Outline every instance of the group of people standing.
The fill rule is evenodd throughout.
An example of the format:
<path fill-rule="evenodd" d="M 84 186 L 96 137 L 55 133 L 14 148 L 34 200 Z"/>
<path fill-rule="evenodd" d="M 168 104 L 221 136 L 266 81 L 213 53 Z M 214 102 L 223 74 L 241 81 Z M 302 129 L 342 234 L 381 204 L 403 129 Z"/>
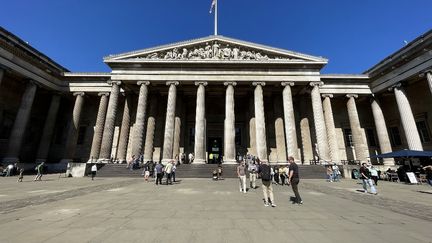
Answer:
<path fill-rule="evenodd" d="M 330 182 L 339 182 L 341 177 L 341 173 L 339 168 L 337 164 L 336 163 L 332 164 L 326 165 L 326 169 L 327 181 Z"/>
<path fill-rule="evenodd" d="M 256 182 L 257 178 L 261 178 L 262 182 L 263 193 L 264 201 L 264 206 L 269 206 L 276 207 L 272 185 L 272 182 L 275 174 L 272 175 L 272 169 L 267 161 L 260 161 L 259 158 L 254 158 L 252 161 L 247 158 L 240 162 L 240 164 L 237 168 L 237 173 L 239 180 L 239 190 L 243 193 L 247 193 L 246 180 L 246 172 L 249 171 L 250 187 L 256 190 Z M 286 185 L 291 185 L 295 196 L 294 203 L 303 204 L 303 202 L 298 191 L 299 177 L 299 170 L 297 165 L 294 160 L 294 158 L 290 156 L 288 160 L 289 167 L 287 169 L 288 171 L 286 175 L 287 179 Z M 250 162 L 246 166 L 246 161 Z M 285 179 L 283 183 L 285 184 Z"/>

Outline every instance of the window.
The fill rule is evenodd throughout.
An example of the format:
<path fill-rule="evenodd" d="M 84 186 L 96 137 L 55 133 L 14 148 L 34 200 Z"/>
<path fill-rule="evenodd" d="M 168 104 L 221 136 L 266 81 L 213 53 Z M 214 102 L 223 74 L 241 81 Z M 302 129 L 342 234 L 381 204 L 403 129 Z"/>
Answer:
<path fill-rule="evenodd" d="M 78 132 L 77 144 L 80 145 L 84 144 L 85 137 L 86 133 L 86 128 L 88 127 L 84 126 L 80 126 Z"/>
<path fill-rule="evenodd" d="M 367 129 L 366 130 L 366 134 L 369 147 L 375 147 L 377 146 L 375 136 L 374 129 L 370 128 L 369 128 Z"/>
<path fill-rule="evenodd" d="M 352 138 L 352 134 L 351 129 L 344 129 L 344 131 L 345 143 L 347 147 L 351 147 L 355 145 L 354 144 Z"/>
<path fill-rule="evenodd" d="M 416 124 L 419 134 L 420 138 L 422 143 L 431 142 L 431 139 L 429 131 L 427 124 L 425 120 L 420 120 L 422 121 L 417 121 Z"/>
<path fill-rule="evenodd" d="M 195 133 L 195 128 L 190 128 L 189 131 L 189 145 L 194 145 Z"/>
<path fill-rule="evenodd" d="M 390 136 L 390 141 L 392 146 L 401 146 L 402 144 L 398 127 L 391 127 L 389 128 Z"/>

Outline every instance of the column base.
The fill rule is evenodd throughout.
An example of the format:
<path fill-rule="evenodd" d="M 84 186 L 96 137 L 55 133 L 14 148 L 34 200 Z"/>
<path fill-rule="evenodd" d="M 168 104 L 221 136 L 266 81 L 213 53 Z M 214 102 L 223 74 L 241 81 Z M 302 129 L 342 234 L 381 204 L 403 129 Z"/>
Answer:
<path fill-rule="evenodd" d="M 224 159 L 223 164 L 228 165 L 238 164 L 236 163 L 238 162 L 234 159 L 227 159 L 229 160 L 225 160 Z"/>
<path fill-rule="evenodd" d="M 98 158 L 97 163 L 111 163 L 111 160 L 109 159 L 99 159 Z"/>
<path fill-rule="evenodd" d="M 7 158 L 3 158 L 2 162 L 5 163 L 9 164 L 13 163 L 17 163 L 19 162 L 19 158 L 17 157 L 5 157 Z"/>
<path fill-rule="evenodd" d="M 206 164 L 206 160 L 202 159 L 197 159 L 195 158 L 192 164 Z"/>
<path fill-rule="evenodd" d="M 161 161 L 163 165 L 165 165 L 170 162 L 174 160 L 175 159 L 162 159 Z"/>
<path fill-rule="evenodd" d="M 96 163 L 99 161 L 96 159 L 90 159 L 86 162 L 89 163 Z"/>

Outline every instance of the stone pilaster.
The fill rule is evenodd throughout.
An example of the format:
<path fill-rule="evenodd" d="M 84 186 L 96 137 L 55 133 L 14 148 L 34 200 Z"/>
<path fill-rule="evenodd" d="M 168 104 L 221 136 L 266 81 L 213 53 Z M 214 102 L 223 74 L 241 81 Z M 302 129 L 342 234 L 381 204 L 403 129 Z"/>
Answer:
<path fill-rule="evenodd" d="M 265 86 L 265 82 L 253 82 L 253 86 L 255 86 L 254 95 L 255 118 L 256 126 L 256 141 L 257 155 L 260 160 L 264 161 L 268 161 L 267 149 L 266 138 L 266 134 L 265 117 L 264 108 L 263 91 L 262 87 Z"/>
<path fill-rule="evenodd" d="M 225 109 L 224 132 L 224 164 L 236 164 L 236 155 L 235 132 L 235 108 L 234 87 L 236 86 L 236 82 L 225 82 L 224 85 L 226 86 Z"/>
<path fill-rule="evenodd" d="M 125 93 L 124 106 L 122 120 L 120 132 L 119 137 L 119 142 L 117 150 L 117 158 L 119 162 L 119 163 L 123 163 L 127 161 L 126 154 L 127 156 L 127 149 L 129 140 L 130 126 L 130 118 L 131 97 Z"/>
<path fill-rule="evenodd" d="M 109 100 L 106 117 L 104 126 L 103 137 L 99 157 L 98 161 L 106 163 L 110 161 L 111 157 L 111 152 L 112 148 L 116 117 L 118 108 L 118 101 L 120 90 L 121 81 L 111 81 L 112 88 L 111 89 Z"/>
<path fill-rule="evenodd" d="M 404 90 L 400 83 L 392 87 L 394 91 L 396 100 L 400 115 L 402 124 L 408 145 L 409 150 L 416 150 L 423 151 L 423 147 L 420 138 L 412 111 L 411 107 Z"/>
<path fill-rule="evenodd" d="M 299 161 L 300 159 L 298 152 L 298 146 L 297 135 L 296 131 L 295 120 L 293 104 L 291 88 L 294 84 L 294 82 L 282 82 L 281 85 L 284 86 L 283 93 L 283 105 L 284 113 L 285 131 L 285 135 L 287 150 L 287 155 L 294 157 L 295 161 Z"/>
<path fill-rule="evenodd" d="M 380 104 L 374 97 L 371 102 L 372 111 L 378 138 L 381 153 L 387 153 L 392 152 L 392 149 L 389 137 L 385 120 Z M 395 165 L 394 160 L 395 159 L 384 159 L 384 165 L 391 166 Z"/>
<path fill-rule="evenodd" d="M 432 71 L 428 71 L 426 74 L 427 79 L 429 88 L 432 95 Z"/>
<path fill-rule="evenodd" d="M 150 103 L 149 116 L 147 120 L 147 125 L 145 142 L 144 155 L 144 160 L 145 162 L 149 161 L 153 161 L 154 137 L 156 121 L 157 109 L 157 101 L 158 97 L 156 95 L 152 95 Z"/>
<path fill-rule="evenodd" d="M 282 100 L 280 96 L 276 94 L 273 99 L 274 121 L 275 137 L 276 147 L 276 151 L 277 163 L 284 164 L 287 162 L 287 151 L 284 127 L 283 110 Z"/>
<path fill-rule="evenodd" d="M 194 164 L 202 164 L 206 162 L 205 136 L 205 125 L 206 127 L 205 120 L 205 87 L 207 84 L 207 82 L 196 82 L 195 85 L 199 87 L 197 89 L 196 108 L 195 131 L 195 138 L 194 151 L 195 155 Z"/>
<path fill-rule="evenodd" d="M 249 103 L 249 111 L 250 115 L 249 120 L 249 143 L 250 149 L 249 147 L 248 153 L 253 155 L 255 156 L 257 155 L 256 142 L 256 129 L 255 114 L 254 97 L 252 96 L 250 96 Z"/>
<path fill-rule="evenodd" d="M 64 157 L 61 162 L 70 162 L 73 160 L 77 143 L 79 127 L 80 123 L 80 119 L 84 102 L 84 92 L 77 92 L 72 95 L 76 96 L 72 115 L 72 119 L 69 127 L 64 156 Z"/>
<path fill-rule="evenodd" d="M 57 115 L 60 104 L 61 96 L 57 94 L 53 94 L 52 98 L 46 119 L 43 130 L 41 139 L 39 145 L 36 157 L 36 162 L 43 162 L 47 159 L 55 126 L 56 122 Z"/>
<path fill-rule="evenodd" d="M 310 84 L 313 88 L 311 92 L 312 105 L 315 127 L 315 129 L 317 140 L 319 160 L 329 161 L 330 159 L 329 153 L 329 149 L 327 137 L 327 133 L 325 125 L 323 110 L 322 104 L 319 87 L 324 83 L 321 82 L 311 82 Z"/>
<path fill-rule="evenodd" d="M 100 99 L 98 111 L 94 132 L 91 149 L 90 158 L 88 162 L 96 162 L 99 157 L 104 127 L 106 114 L 107 110 L 108 100 L 109 93 L 105 92 L 97 93 L 99 97 L 100 95 Z"/>
<path fill-rule="evenodd" d="M 147 99 L 148 93 L 148 85 L 150 85 L 150 82 L 146 81 L 141 81 L 137 83 L 140 87 L 136 116 L 136 120 L 134 125 L 133 134 L 132 151 L 132 155 L 135 155 L 137 157 L 141 154 L 143 150 L 144 134 L 144 128 L 146 116 Z"/>
<path fill-rule="evenodd" d="M 20 152 L 26 129 L 30 116 L 33 103 L 37 88 L 37 84 L 33 81 L 29 81 L 26 86 L 26 88 L 23 95 L 22 95 L 20 107 L 19 107 L 9 139 L 8 150 L 7 148 L 6 156 L 2 161 L 8 163 L 13 162 L 17 162 Z"/>
<path fill-rule="evenodd" d="M 166 115 L 165 124 L 164 139 L 163 146 L 162 163 L 166 163 L 172 160 L 173 158 L 173 141 L 174 131 L 175 119 L 176 97 L 177 93 L 176 90 L 176 86 L 180 83 L 178 82 L 167 82 L 166 84 L 169 86 L 167 106 L 167 110 Z"/>
<path fill-rule="evenodd" d="M 354 94 L 349 94 L 345 96 L 348 98 L 347 105 L 347 107 L 350 125 L 354 147 L 355 151 L 356 159 L 362 161 L 360 162 L 364 162 L 367 161 L 367 157 L 370 156 L 365 152 L 367 151 L 367 147 L 363 140 L 361 127 L 355 100 L 358 96 Z"/>
<path fill-rule="evenodd" d="M 331 103 L 331 98 L 333 98 L 333 94 L 323 94 L 322 97 L 324 98 L 323 103 L 323 109 L 326 127 L 327 129 L 328 140 L 330 151 L 330 156 L 331 160 L 335 163 L 340 164 L 339 153 L 339 147 L 337 141 L 337 137 L 335 127 L 334 120 Z"/>

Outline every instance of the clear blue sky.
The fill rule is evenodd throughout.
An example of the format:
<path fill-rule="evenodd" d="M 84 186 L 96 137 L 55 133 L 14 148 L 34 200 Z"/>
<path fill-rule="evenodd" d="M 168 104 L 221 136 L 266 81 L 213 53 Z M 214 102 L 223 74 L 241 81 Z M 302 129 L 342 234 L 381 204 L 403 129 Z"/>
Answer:
<path fill-rule="evenodd" d="M 313 55 L 327 57 L 330 61 L 322 73 L 361 73 L 404 45 L 404 40 L 410 41 L 432 28 L 432 0 L 259 0 L 219 0 L 219 34 L 226 36 Z M 209 35 L 213 34 L 213 16 L 209 14 L 211 0 L 47 0 L 8 0 L 1 3 L 0 25 L 29 43 L 34 47 L 71 71 L 111 71 L 101 60 L 105 56 Z"/>

